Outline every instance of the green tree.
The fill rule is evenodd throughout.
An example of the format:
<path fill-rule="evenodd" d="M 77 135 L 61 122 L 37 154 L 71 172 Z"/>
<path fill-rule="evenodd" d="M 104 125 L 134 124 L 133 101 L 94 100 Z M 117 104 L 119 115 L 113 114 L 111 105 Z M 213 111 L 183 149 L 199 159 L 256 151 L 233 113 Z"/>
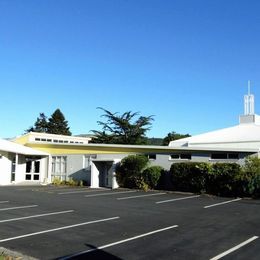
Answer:
<path fill-rule="evenodd" d="M 33 126 L 26 130 L 27 134 L 29 132 L 39 132 L 46 133 L 48 130 L 48 119 L 45 115 L 44 113 L 40 113 L 39 117 L 37 117 L 37 119 Z"/>
<path fill-rule="evenodd" d="M 68 126 L 68 121 L 66 121 L 64 116 L 60 109 L 56 109 L 49 119 L 48 128 L 47 133 L 65 135 L 71 135 L 71 133 Z"/>
<path fill-rule="evenodd" d="M 190 137 L 190 135 L 188 134 L 180 134 L 173 131 L 169 133 L 168 133 L 166 137 L 163 140 L 163 145 L 165 146 L 169 145 L 170 141 L 172 141 L 188 137 Z"/>
<path fill-rule="evenodd" d="M 106 119 L 106 122 L 98 121 L 98 125 L 102 126 L 102 131 L 92 130 L 95 135 L 95 139 L 91 142 L 97 143 L 120 144 L 145 144 L 147 140 L 145 136 L 146 132 L 151 129 L 151 123 L 153 120 L 153 116 L 139 116 L 138 112 L 133 112 L 129 111 L 122 114 L 123 115 L 118 115 L 118 113 L 113 113 L 103 108 L 98 107 L 105 113 L 101 116 Z M 139 117 L 135 120 L 138 115 Z"/>

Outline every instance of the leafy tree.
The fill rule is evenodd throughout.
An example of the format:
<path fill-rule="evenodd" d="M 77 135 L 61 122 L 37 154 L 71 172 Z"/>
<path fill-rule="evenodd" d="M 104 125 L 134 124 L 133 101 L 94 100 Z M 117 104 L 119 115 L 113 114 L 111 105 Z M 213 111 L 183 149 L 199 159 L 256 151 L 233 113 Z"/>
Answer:
<path fill-rule="evenodd" d="M 99 107 L 104 113 L 102 116 L 106 119 L 106 122 L 98 121 L 98 125 L 102 126 L 102 131 L 92 130 L 95 135 L 95 139 L 91 142 L 97 143 L 120 144 L 145 144 L 146 142 L 145 134 L 151 127 L 151 121 L 153 121 L 153 116 L 139 116 L 135 121 L 134 119 L 140 114 L 137 112 L 133 112 L 129 111 L 122 114 L 123 115 L 118 115 L 118 113 L 113 113 L 103 108 Z"/>
<path fill-rule="evenodd" d="M 173 131 L 169 133 L 168 133 L 166 137 L 163 140 L 163 145 L 166 146 L 171 142 L 169 141 L 172 141 L 188 137 L 190 137 L 190 135 L 188 134 L 180 134 Z"/>
<path fill-rule="evenodd" d="M 48 130 L 48 119 L 45 115 L 44 113 L 40 113 L 39 117 L 37 117 L 37 119 L 33 126 L 26 130 L 26 132 L 39 132 L 46 133 Z"/>
<path fill-rule="evenodd" d="M 60 109 L 56 109 L 49 119 L 48 128 L 47 133 L 65 135 L 71 135 L 71 133 L 68 126 L 68 121 L 66 121 L 64 116 Z"/>

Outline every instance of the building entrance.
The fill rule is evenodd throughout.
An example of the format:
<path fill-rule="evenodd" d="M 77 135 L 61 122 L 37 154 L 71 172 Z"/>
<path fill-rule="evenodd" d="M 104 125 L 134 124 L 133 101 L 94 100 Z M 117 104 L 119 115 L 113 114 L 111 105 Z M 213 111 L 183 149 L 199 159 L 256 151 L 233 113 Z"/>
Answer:
<path fill-rule="evenodd" d="M 26 169 L 25 180 L 29 180 L 38 181 L 40 180 L 40 158 L 27 157 L 26 160 Z"/>

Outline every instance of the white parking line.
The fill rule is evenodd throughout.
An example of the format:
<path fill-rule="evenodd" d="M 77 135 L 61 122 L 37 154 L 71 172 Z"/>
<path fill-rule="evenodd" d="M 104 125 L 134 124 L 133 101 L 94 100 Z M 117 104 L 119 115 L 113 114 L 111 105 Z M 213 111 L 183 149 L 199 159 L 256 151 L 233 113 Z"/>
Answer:
<path fill-rule="evenodd" d="M 211 260 L 216 260 L 220 259 L 225 256 L 235 251 L 251 242 L 259 238 L 257 237 L 259 236 L 253 236 L 253 237 L 247 240 L 232 248 L 210 259 Z"/>
<path fill-rule="evenodd" d="M 100 191 L 104 192 L 104 190 L 93 190 L 87 189 L 89 190 L 82 190 L 78 191 L 80 190 L 77 191 L 73 190 L 75 191 L 62 192 L 58 193 L 59 195 L 72 194 L 81 193 L 96 192 L 102 192 Z"/>
<path fill-rule="evenodd" d="M 75 187 L 76 188 L 68 187 L 51 187 L 53 188 L 50 188 L 36 189 L 32 191 L 47 192 L 60 192 L 80 190 L 90 190 L 90 188 L 86 187 L 87 188 Z"/>
<path fill-rule="evenodd" d="M 38 207 L 38 205 L 30 205 L 26 206 L 21 206 L 15 207 L 5 208 L 1 208 L 0 211 L 5 211 L 19 209 L 30 208 L 34 207 Z"/>
<path fill-rule="evenodd" d="M 167 194 L 165 193 L 155 193 L 153 194 L 139 195 L 135 196 L 125 197 L 117 198 L 117 200 L 123 200 L 135 198 L 146 197 L 153 196 L 157 196 Z"/>
<path fill-rule="evenodd" d="M 0 204 L 7 203 L 10 201 L 0 201 Z"/>
<path fill-rule="evenodd" d="M 178 198 L 168 200 L 160 201 L 156 202 L 156 204 L 166 203 L 171 202 L 182 200 L 190 199 L 200 197 L 200 195 L 193 195 L 195 196 L 191 196 Z"/>
<path fill-rule="evenodd" d="M 204 206 L 204 208 L 208 208 L 221 205 L 234 202 L 241 200 L 243 199 L 240 198 L 238 198 L 236 199 L 223 202 L 210 205 Z"/>
<path fill-rule="evenodd" d="M 86 222 L 81 223 L 67 226 L 65 226 L 58 228 L 41 231 L 39 232 L 31 233 L 19 236 L 3 239 L 0 240 L 0 244 L 2 242 L 10 241 L 11 240 L 15 240 L 27 237 L 43 234 L 57 231 L 61 230 L 68 229 L 81 226 L 86 225 L 97 223 L 119 219 L 119 217 L 112 217 L 110 218 L 109 218 L 97 220 Z"/>
<path fill-rule="evenodd" d="M 71 213 L 75 211 L 73 210 L 69 210 L 65 211 L 56 212 L 41 214 L 29 216 L 17 218 L 8 219 L 4 220 L 0 220 L 0 223 L 2 223 L 14 221 L 22 220 L 26 219 L 35 218 L 47 216 L 62 214 Z"/>
<path fill-rule="evenodd" d="M 61 258 L 61 260 L 65 260 L 73 258 L 81 255 L 95 251 L 104 249 L 110 247 L 130 241 L 134 240 L 151 235 L 161 232 L 171 229 L 176 228 L 179 226 L 177 225 L 173 225 L 168 227 L 156 230 L 146 233 L 126 239 L 111 243 L 106 245 L 100 246 L 96 248 L 83 251 L 63 258 Z"/>
<path fill-rule="evenodd" d="M 83 197 L 91 197 L 100 196 L 113 195 L 118 194 L 129 193 L 138 192 L 136 191 L 126 191 L 122 192 L 113 192 L 98 194 L 86 195 Z"/>

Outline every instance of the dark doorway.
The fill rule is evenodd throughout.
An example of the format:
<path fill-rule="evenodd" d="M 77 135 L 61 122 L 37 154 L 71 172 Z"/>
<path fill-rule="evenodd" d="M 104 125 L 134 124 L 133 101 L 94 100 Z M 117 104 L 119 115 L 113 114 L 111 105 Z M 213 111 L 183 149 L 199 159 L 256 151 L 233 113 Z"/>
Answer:
<path fill-rule="evenodd" d="M 105 161 L 95 161 L 95 164 L 99 172 L 99 187 L 107 187 L 111 186 L 109 180 L 109 171 L 113 164 L 113 162 Z"/>

